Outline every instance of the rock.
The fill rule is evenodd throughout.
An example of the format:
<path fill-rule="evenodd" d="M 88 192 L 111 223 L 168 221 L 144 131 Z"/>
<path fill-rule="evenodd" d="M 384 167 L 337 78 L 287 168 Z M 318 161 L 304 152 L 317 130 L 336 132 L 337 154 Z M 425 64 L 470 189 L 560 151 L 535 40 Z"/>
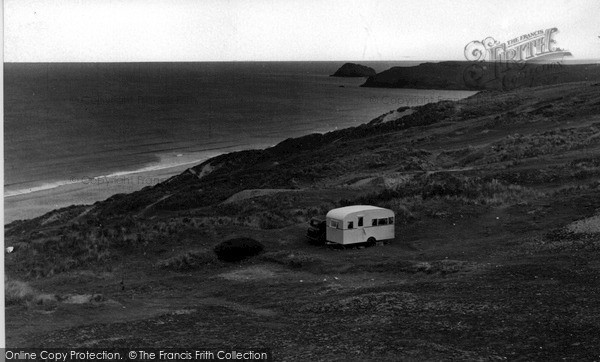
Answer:
<path fill-rule="evenodd" d="M 376 75 L 376 71 L 372 68 L 358 64 L 352 63 L 346 63 L 341 67 L 331 76 L 336 77 L 368 77 Z"/>

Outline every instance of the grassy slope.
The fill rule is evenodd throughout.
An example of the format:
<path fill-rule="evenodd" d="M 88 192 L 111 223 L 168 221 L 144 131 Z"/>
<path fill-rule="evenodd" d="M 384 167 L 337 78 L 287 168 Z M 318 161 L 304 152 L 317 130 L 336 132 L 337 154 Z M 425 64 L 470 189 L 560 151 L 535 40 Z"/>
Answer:
<path fill-rule="evenodd" d="M 441 359 L 522 358 L 528 360 L 566 357 L 576 360 L 598 358 L 600 328 L 598 284 L 598 233 L 568 233 L 564 225 L 597 214 L 599 207 L 600 87 L 591 83 L 576 83 L 505 92 L 484 92 L 461 102 L 442 102 L 416 108 L 413 113 L 394 121 L 385 116 L 357 128 L 289 140 L 267 150 L 242 152 L 216 157 L 162 184 L 128 195 L 119 195 L 93 205 L 59 210 L 29 221 L 14 222 L 6 227 L 7 245 L 16 245 L 16 251 L 6 256 L 7 275 L 28 281 L 39 292 L 59 294 L 52 304 L 22 304 L 7 308 L 8 346 L 225 346 L 270 347 L 280 359 Z M 393 208 L 397 214 L 397 239 L 386 246 L 342 251 L 308 244 L 303 237 L 307 219 L 332 207 L 361 202 Z M 266 253 L 235 266 L 217 261 L 209 249 L 224 238 L 252 237 L 265 243 Z M 282 192 L 220 204 L 239 190 L 282 188 Z M 59 302 L 71 294 L 103 294 L 103 300 L 82 305 Z"/>
<path fill-rule="evenodd" d="M 387 87 L 392 88 L 478 90 L 490 89 L 505 90 L 569 82 L 600 81 L 600 65 L 595 64 L 579 65 L 520 63 L 508 63 L 504 62 L 488 63 L 483 63 L 460 61 L 449 61 L 436 63 L 425 63 L 411 67 L 393 67 L 368 78 L 363 87 Z"/>

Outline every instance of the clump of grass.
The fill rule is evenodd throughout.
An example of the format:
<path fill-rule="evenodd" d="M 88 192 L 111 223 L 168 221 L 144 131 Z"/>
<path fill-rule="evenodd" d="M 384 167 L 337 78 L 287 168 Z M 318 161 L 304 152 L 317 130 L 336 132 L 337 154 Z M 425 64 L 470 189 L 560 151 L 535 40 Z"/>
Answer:
<path fill-rule="evenodd" d="M 157 267 L 167 269 L 178 271 L 185 271 L 197 269 L 203 266 L 212 264 L 216 262 L 216 259 L 214 254 L 208 250 L 201 250 L 199 251 L 191 251 L 162 260 L 157 263 Z"/>
<path fill-rule="evenodd" d="M 45 277 L 82 267 L 98 266 L 103 268 L 110 267 L 110 261 L 117 255 L 124 251 L 145 248 L 157 233 L 144 229 L 143 225 L 126 218 L 117 220 L 109 221 L 102 225 L 79 223 L 69 224 L 62 227 L 40 232 L 34 232 L 15 238 L 12 242 L 18 251 L 11 255 L 9 262 L 17 271 L 25 273 L 30 277 Z M 115 250 L 120 250 L 116 254 Z"/>
<path fill-rule="evenodd" d="M 215 246 L 214 251 L 218 258 L 220 260 L 228 262 L 234 262 L 243 260 L 259 254 L 264 250 L 264 246 L 259 242 L 250 238 L 237 238 L 233 239 L 227 240 Z"/>
<path fill-rule="evenodd" d="M 385 271 L 387 272 L 392 271 L 397 273 L 418 274 L 417 273 L 446 275 L 451 274 L 470 271 L 477 267 L 476 263 L 460 260 L 443 259 L 443 260 L 424 261 L 404 260 L 400 260 L 386 261 L 372 265 L 360 265 L 350 268 L 349 271 L 365 271 L 376 272 Z"/>
<path fill-rule="evenodd" d="M 578 193 L 582 191 L 585 191 L 590 189 L 590 185 L 568 185 L 570 186 L 565 186 L 553 192 L 554 197 L 555 196 L 561 196 L 574 194 Z"/>
<path fill-rule="evenodd" d="M 31 276 L 36 277 L 50 276 L 59 273 L 67 271 L 82 265 L 99 262 L 105 262 L 110 259 L 110 253 L 109 248 L 110 242 L 108 237 L 102 236 L 98 236 L 92 233 L 85 236 L 79 233 L 65 233 L 63 235 L 46 237 L 34 240 L 28 243 L 26 247 L 20 248 L 16 256 L 16 261 L 22 261 L 21 268 Z"/>
<path fill-rule="evenodd" d="M 306 253 L 297 251 L 296 252 L 279 251 L 266 253 L 262 256 L 263 260 L 287 266 L 294 268 L 300 268 L 321 263 L 320 259 Z"/>
<path fill-rule="evenodd" d="M 416 210 L 420 210 L 427 204 L 433 205 L 438 201 L 464 204 L 469 205 L 492 205 L 496 206 L 520 203 L 543 195 L 543 193 L 523 186 L 505 183 L 496 179 L 487 180 L 479 177 L 471 177 L 446 173 L 435 173 L 414 178 L 396 188 L 389 188 L 376 193 L 350 200 L 340 200 L 340 206 L 344 206 L 356 204 L 370 204 L 392 209 L 396 214 L 396 223 L 408 223 L 415 219 Z"/>
<path fill-rule="evenodd" d="M 568 128 L 560 128 L 551 130 L 541 133 L 525 135 L 521 134 L 516 134 L 508 136 L 499 141 L 492 144 L 479 151 L 471 153 L 463 158 L 461 164 L 465 165 L 470 163 L 479 164 L 488 164 L 529 158 L 549 154 L 579 149 L 586 146 L 598 144 L 600 140 L 598 127 L 594 125 L 588 127 Z"/>
<path fill-rule="evenodd" d="M 10 280 L 5 277 L 4 289 L 5 291 L 5 301 L 6 305 L 24 304 L 33 300 L 34 300 L 38 293 L 28 284 L 24 282 L 16 280 Z"/>
<path fill-rule="evenodd" d="M 428 274 L 439 274 L 443 275 L 457 273 L 463 271 L 467 271 L 475 267 L 470 263 L 465 261 L 444 259 L 431 262 L 425 262 L 425 266 L 423 263 L 417 263 L 415 266 L 416 270 L 420 272 L 424 272 Z"/>
<path fill-rule="evenodd" d="M 567 230 L 573 233 L 578 234 L 589 234 L 600 233 L 600 214 L 592 217 L 576 221 L 572 223 L 567 226 Z"/>
<path fill-rule="evenodd" d="M 49 294 L 41 294 L 33 288 L 28 283 L 18 280 L 10 279 L 5 276 L 4 291 L 5 289 L 5 301 L 6 305 L 29 305 L 33 303 L 40 305 L 54 305 L 57 301 L 56 296 Z"/>
<path fill-rule="evenodd" d="M 524 249 L 528 252 L 532 251 L 537 252 L 543 251 L 544 252 L 584 251 L 595 252 L 600 249 L 600 241 L 598 238 L 596 233 L 576 233 L 571 231 L 568 226 L 566 227 L 556 228 L 541 236 L 536 237 L 523 244 Z M 517 252 L 521 253 L 524 251 L 519 251 Z"/>
<path fill-rule="evenodd" d="M 260 214 L 259 219 L 259 227 L 262 229 L 278 229 L 289 225 L 292 218 L 287 215 L 283 215 L 277 212 L 265 211 Z"/>
<path fill-rule="evenodd" d="M 277 229 L 289 226 L 300 222 L 304 222 L 314 215 L 326 213 L 328 208 L 322 209 L 314 206 L 314 201 L 299 193 L 293 192 L 282 192 L 277 194 L 269 195 L 219 205 L 215 208 L 219 214 L 234 219 L 233 223 L 263 229 Z"/>

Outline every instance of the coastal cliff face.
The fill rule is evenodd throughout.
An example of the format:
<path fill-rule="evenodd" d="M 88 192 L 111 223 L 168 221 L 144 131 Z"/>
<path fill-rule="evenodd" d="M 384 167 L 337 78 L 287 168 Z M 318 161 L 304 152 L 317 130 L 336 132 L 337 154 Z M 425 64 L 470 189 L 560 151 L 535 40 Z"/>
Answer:
<path fill-rule="evenodd" d="M 335 73 L 330 76 L 334 77 L 368 77 L 376 75 L 376 71 L 373 68 L 353 63 L 346 63 L 335 72 Z"/>
<path fill-rule="evenodd" d="M 6 312 L 8 347 L 64 346 L 109 347 L 128 345 L 185 347 L 221 342 L 227 346 L 242 342 L 271 349 L 280 359 L 483 360 L 517 356 L 526 360 L 550 360 L 567 352 L 572 359 L 585 360 L 598 354 L 600 294 L 596 293 L 600 227 L 600 82 L 581 82 L 506 91 L 483 91 L 467 99 L 398 109 L 357 127 L 286 140 L 271 148 L 219 155 L 161 183 L 130 194 L 115 195 L 105 201 L 56 210 L 35 219 L 14 222 L 5 226 L 5 244 L 15 249 L 5 255 L 6 275 L 30 283 L 27 296 L 12 301 Z M 307 221 L 335 207 L 366 203 L 395 210 L 396 239 L 383 246 L 338 251 L 305 242 Z M 246 261 L 232 264 L 216 259 L 213 247 L 233 237 L 249 237 L 264 244 L 264 252 Z M 68 303 L 85 298 L 85 304 Z"/>
<path fill-rule="evenodd" d="M 469 90 L 510 90 L 520 88 L 583 81 L 600 81 L 600 65 L 575 65 L 553 64 L 519 63 L 511 63 L 461 62 L 451 62 L 425 63 L 411 67 L 394 67 L 368 78 L 362 86 L 369 87 L 428 89 Z"/>

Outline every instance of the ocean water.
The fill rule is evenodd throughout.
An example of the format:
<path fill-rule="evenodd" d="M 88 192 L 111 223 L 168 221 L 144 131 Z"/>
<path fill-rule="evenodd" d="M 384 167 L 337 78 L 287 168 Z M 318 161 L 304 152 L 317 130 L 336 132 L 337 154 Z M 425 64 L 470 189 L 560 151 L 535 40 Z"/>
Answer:
<path fill-rule="evenodd" d="M 413 106 L 445 99 L 460 99 L 474 92 L 426 90 L 359 88 L 364 78 L 340 78 L 328 77 L 344 62 L 227 62 L 220 63 L 5 63 L 5 115 L 4 130 L 5 164 L 5 198 L 34 193 L 91 178 L 132 173 L 198 163 L 210 156 L 236 150 L 271 146 L 287 138 L 359 125 L 381 114 L 405 105 Z M 362 62 L 380 71 L 396 66 L 411 66 L 419 62 Z"/>

